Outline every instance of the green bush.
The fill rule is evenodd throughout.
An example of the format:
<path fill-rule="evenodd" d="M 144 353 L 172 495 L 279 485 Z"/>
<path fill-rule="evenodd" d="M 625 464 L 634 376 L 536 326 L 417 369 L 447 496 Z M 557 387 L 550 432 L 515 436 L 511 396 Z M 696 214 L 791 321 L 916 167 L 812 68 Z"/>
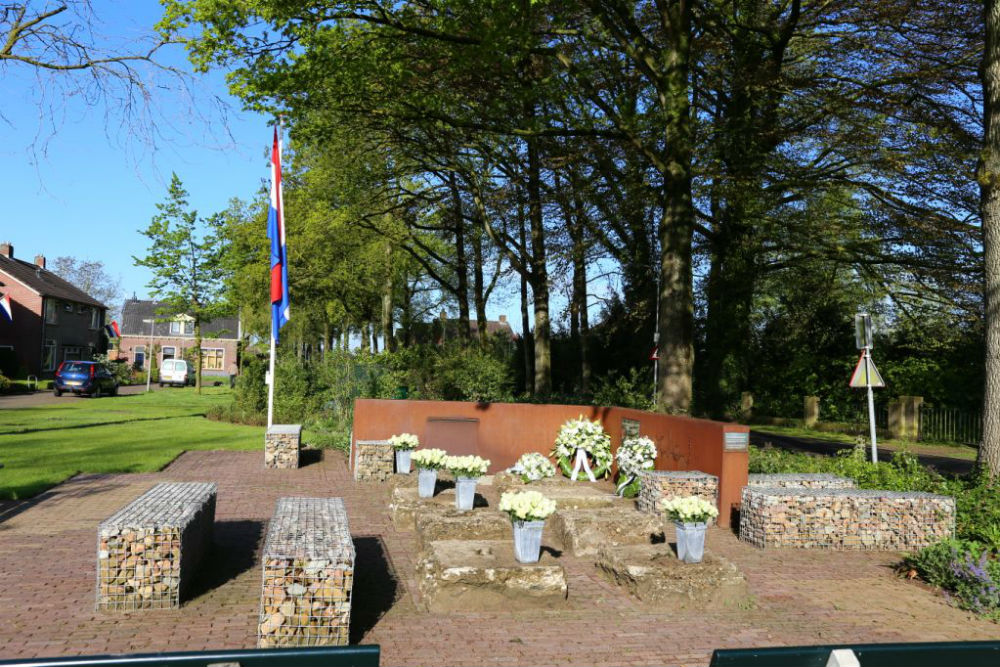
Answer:
<path fill-rule="evenodd" d="M 4 375 L 0 372 L 0 393 L 7 393 L 11 388 L 11 381 Z"/>
<path fill-rule="evenodd" d="M 653 390 L 652 371 L 647 368 L 639 369 L 633 368 L 625 375 L 618 375 L 615 371 L 602 378 L 597 378 L 593 398 L 593 404 L 600 406 L 613 406 L 649 410 L 654 408 L 652 394 Z"/>
<path fill-rule="evenodd" d="M 241 372 L 237 377 L 233 400 L 234 406 L 234 412 L 242 414 L 264 414 L 267 407 L 267 388 L 265 382 L 265 376 L 267 368 L 267 362 L 254 355 L 247 355 L 244 359 Z"/>

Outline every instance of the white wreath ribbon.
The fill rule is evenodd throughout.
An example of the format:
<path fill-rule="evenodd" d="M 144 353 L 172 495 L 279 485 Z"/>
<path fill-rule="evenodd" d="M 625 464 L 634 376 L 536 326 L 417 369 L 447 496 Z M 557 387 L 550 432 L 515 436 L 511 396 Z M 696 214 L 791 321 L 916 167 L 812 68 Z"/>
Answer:
<path fill-rule="evenodd" d="M 623 482 L 617 487 L 616 492 L 617 496 L 623 497 L 624 491 L 636 478 L 635 474 L 629 476 L 627 480 Z"/>
<path fill-rule="evenodd" d="M 583 448 L 577 448 L 576 452 L 575 465 L 571 477 L 571 481 L 576 481 L 578 473 L 580 471 L 581 465 L 590 482 L 596 482 L 596 478 L 590 468 L 587 453 Z"/>

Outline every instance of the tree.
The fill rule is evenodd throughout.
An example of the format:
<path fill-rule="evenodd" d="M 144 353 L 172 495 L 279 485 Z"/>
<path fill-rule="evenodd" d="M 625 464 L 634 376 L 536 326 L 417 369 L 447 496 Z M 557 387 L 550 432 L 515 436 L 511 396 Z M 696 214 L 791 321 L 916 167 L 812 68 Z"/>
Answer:
<path fill-rule="evenodd" d="M 984 7 L 986 38 L 981 74 L 983 90 L 983 112 L 984 128 L 983 145 L 977 174 L 980 187 L 984 260 L 985 334 L 985 387 L 983 397 L 983 440 L 979 449 L 979 461 L 994 479 L 1000 475 L 1000 1 L 986 0 Z"/>
<path fill-rule="evenodd" d="M 196 211 L 188 209 L 187 193 L 175 172 L 172 176 L 166 201 L 156 206 L 160 213 L 153 217 L 148 228 L 141 233 L 151 241 L 146 258 L 133 257 L 135 265 L 149 268 L 153 273 L 153 278 L 148 284 L 154 297 L 166 303 L 167 312 L 160 315 L 185 315 L 193 319 L 194 338 L 197 357 L 196 389 L 200 394 L 202 372 L 201 325 L 225 313 L 225 304 L 222 299 L 224 240 L 222 233 L 222 216 L 214 215 L 207 219 L 199 218 Z"/>
<path fill-rule="evenodd" d="M 113 277 L 106 271 L 104 263 L 98 260 L 79 259 L 67 256 L 57 257 L 52 263 L 51 271 L 100 302 L 108 306 L 112 316 L 116 317 L 121 304 L 122 291 L 120 278 Z"/>

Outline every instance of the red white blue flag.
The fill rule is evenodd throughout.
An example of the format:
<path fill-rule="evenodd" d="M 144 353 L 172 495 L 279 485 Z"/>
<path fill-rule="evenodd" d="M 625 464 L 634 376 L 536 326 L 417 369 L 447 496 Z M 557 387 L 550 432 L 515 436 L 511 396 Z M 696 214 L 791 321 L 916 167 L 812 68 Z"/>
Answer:
<path fill-rule="evenodd" d="M 114 339 L 120 338 L 120 330 L 117 321 L 112 321 L 111 323 L 105 326 L 105 329 L 109 338 Z"/>
<path fill-rule="evenodd" d="M 0 312 L 2 312 L 11 323 L 13 320 L 12 313 L 12 309 L 10 301 L 9 296 L 5 294 L 6 295 L 0 296 Z"/>
<path fill-rule="evenodd" d="M 268 219 L 268 236 L 270 240 L 270 249 L 271 282 L 270 297 L 272 305 L 272 337 L 277 343 L 280 329 L 289 319 L 289 302 L 287 272 L 287 251 L 285 239 L 285 226 L 283 214 L 283 204 L 281 178 L 281 148 L 276 127 L 275 129 L 271 160 L 271 178 L 270 201 Z"/>

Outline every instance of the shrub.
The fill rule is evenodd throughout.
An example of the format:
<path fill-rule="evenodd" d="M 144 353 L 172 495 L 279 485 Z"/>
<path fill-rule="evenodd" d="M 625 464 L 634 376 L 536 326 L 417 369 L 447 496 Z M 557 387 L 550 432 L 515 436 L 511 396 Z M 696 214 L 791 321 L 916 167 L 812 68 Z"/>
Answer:
<path fill-rule="evenodd" d="M 0 393 L 6 393 L 10 391 L 11 385 L 11 381 L 4 375 L 0 372 Z"/>
<path fill-rule="evenodd" d="M 653 409 L 654 405 L 652 396 L 653 392 L 652 371 L 646 368 L 641 369 L 631 368 L 627 375 L 618 375 L 615 371 L 602 378 L 597 378 L 593 398 L 593 404 L 600 406 L 614 406 L 647 410 Z"/>

